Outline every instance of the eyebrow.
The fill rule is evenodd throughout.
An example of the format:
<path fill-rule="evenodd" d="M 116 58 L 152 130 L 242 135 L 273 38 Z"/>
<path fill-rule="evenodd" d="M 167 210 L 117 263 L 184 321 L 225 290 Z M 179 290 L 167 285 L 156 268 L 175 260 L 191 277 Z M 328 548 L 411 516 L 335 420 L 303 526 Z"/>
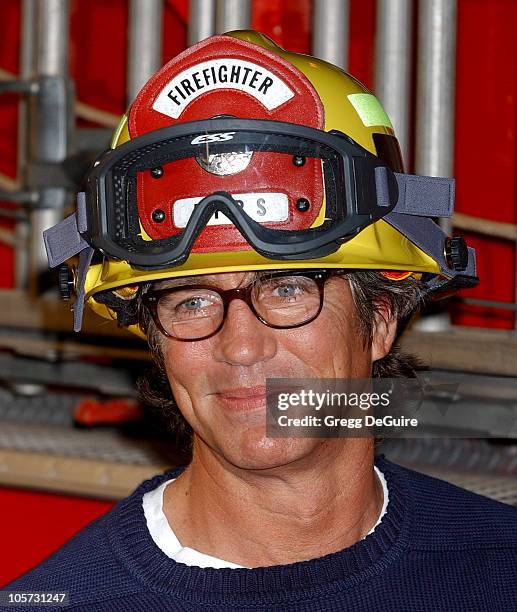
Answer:
<path fill-rule="evenodd" d="M 217 287 L 219 283 L 214 279 L 209 279 L 204 275 L 194 275 L 189 277 L 181 277 L 166 279 L 158 283 L 152 288 L 159 289 L 166 289 L 185 286 L 207 285 L 210 286 Z M 261 271 L 255 271 L 255 276 L 250 280 L 255 280 L 259 275 Z"/>
<path fill-rule="evenodd" d="M 190 285 L 215 284 L 210 282 L 210 280 L 203 276 L 194 276 L 189 277 L 180 277 L 169 279 L 165 279 L 156 283 L 153 288 L 158 289 L 164 289 L 173 288 L 179 286 Z"/>
<path fill-rule="evenodd" d="M 172 278 L 157 282 L 152 288 L 157 290 L 174 288 L 177 287 L 203 285 L 211 286 L 217 288 L 218 284 L 216 280 L 211 280 L 207 279 L 206 275 L 192 275 L 192 276 Z M 250 279 L 250 283 L 256 280 L 278 272 L 284 272 L 286 273 L 300 271 L 298 270 L 285 269 L 287 270 L 272 269 L 274 270 L 262 270 L 250 271 L 255 275 Z"/>

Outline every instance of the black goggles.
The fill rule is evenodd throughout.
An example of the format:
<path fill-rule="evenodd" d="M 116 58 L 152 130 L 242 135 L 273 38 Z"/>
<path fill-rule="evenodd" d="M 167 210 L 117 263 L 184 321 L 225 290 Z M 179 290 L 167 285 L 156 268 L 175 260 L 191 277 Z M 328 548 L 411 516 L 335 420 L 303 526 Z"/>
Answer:
<path fill-rule="evenodd" d="M 54 266 L 86 248 L 97 249 L 107 256 L 126 261 L 135 269 L 154 270 L 178 266 L 185 262 L 202 230 L 206 231 L 206 242 L 213 252 L 215 245 L 225 245 L 225 249 L 238 250 L 251 247 L 269 259 L 304 260 L 328 256 L 367 226 L 383 217 L 413 241 L 427 243 L 428 225 L 423 232 L 416 217 L 451 216 L 454 198 L 454 181 L 450 179 L 395 173 L 377 157 L 340 132 L 327 132 L 295 124 L 262 120 L 220 118 L 177 125 L 147 133 L 105 153 L 89 174 L 86 193 L 79 193 L 77 213 L 44 233 L 50 264 Z M 173 191 L 177 184 L 187 184 L 187 194 L 202 189 L 181 164 L 190 163 L 189 169 L 201 167 L 206 177 L 205 193 L 195 198 L 185 198 L 179 203 L 189 205 L 181 209 L 180 220 L 156 237 L 145 230 L 145 212 L 139 202 L 145 194 L 142 181 L 158 178 L 163 170 L 180 165 L 180 173 L 171 172 Z M 242 184 L 251 185 L 243 178 L 252 157 L 253 190 L 257 187 L 255 178 L 267 186 L 273 166 L 275 180 L 292 184 L 291 167 L 284 173 L 286 157 L 295 167 L 307 163 L 320 183 L 315 222 L 296 223 L 292 203 L 286 202 L 286 193 L 269 193 L 259 184 L 256 193 L 236 194 Z M 279 218 L 255 218 L 243 200 L 245 196 L 256 196 L 267 205 L 263 195 L 271 196 L 275 213 L 282 212 Z M 219 214 L 245 238 L 240 247 L 220 233 L 215 237 L 208 227 Z M 296 203 L 299 213 L 307 209 L 307 200 L 301 198 Z M 167 210 L 153 210 L 153 220 L 160 222 L 157 212 L 167 218 Z M 233 192 L 224 189 L 232 181 L 234 188 Z M 168 201 L 166 207 L 174 208 L 177 203 Z M 260 203 L 259 215 L 267 208 Z M 268 167 L 260 165 L 267 157 Z M 437 251 L 433 242 L 431 252 Z"/>
<path fill-rule="evenodd" d="M 222 213 L 239 231 L 249 245 L 267 258 L 292 260 L 315 258 L 333 253 L 345 242 L 369 225 L 393 210 L 398 200 L 399 190 L 396 174 L 378 158 L 342 133 L 323 131 L 295 124 L 263 120 L 221 118 L 175 125 L 142 135 L 106 153 L 89 174 L 86 195 L 86 227 L 80 235 L 93 247 L 112 257 L 128 261 L 133 267 L 150 270 L 177 266 L 185 262 L 197 238 L 213 216 Z M 276 227 L 256 221 L 238 198 L 224 189 L 224 175 L 219 177 L 222 188 L 198 199 L 184 227 L 176 228 L 172 235 L 150 240 L 141 237 L 141 213 L 137 203 L 139 177 L 190 158 L 202 165 L 224 158 L 225 154 L 244 164 L 251 155 L 288 156 L 293 160 L 319 160 L 323 179 L 324 200 L 318 204 L 325 207 L 319 225 L 300 229 L 286 229 L 287 225 Z M 218 170 L 207 167 L 207 173 L 217 174 Z"/>

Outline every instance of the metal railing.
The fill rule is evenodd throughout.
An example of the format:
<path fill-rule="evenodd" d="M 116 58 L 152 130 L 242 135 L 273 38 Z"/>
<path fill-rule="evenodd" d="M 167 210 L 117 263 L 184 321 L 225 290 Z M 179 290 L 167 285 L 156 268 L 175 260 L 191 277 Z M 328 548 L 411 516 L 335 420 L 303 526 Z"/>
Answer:
<path fill-rule="evenodd" d="M 348 66 L 349 26 L 349 17 L 350 9 L 349 0 L 314 0 L 313 9 L 312 36 L 312 55 L 334 64 L 346 70 Z"/>
<path fill-rule="evenodd" d="M 410 159 L 409 143 L 410 139 L 411 76 L 412 62 L 413 0 L 377 0 L 375 44 L 375 91 L 391 120 L 400 145 L 406 167 Z"/>
<path fill-rule="evenodd" d="M 251 0 L 217 0 L 216 6 L 215 27 L 216 33 L 220 34 L 228 31 L 244 29 L 249 29 L 251 22 Z"/>
<path fill-rule="evenodd" d="M 190 14 L 188 26 L 187 39 L 188 45 L 190 46 L 214 34 L 215 32 L 215 0 L 190 0 Z"/>
<path fill-rule="evenodd" d="M 163 0 L 129 0 L 129 12 L 128 35 L 129 42 L 127 76 L 127 97 L 128 105 L 134 99 L 142 87 L 149 78 L 161 65 Z"/>

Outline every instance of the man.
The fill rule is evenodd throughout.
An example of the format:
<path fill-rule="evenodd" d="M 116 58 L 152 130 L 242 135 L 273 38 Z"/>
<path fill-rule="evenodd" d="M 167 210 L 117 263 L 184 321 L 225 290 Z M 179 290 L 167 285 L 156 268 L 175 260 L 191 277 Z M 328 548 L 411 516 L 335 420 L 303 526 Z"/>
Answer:
<path fill-rule="evenodd" d="M 79 329 L 83 302 L 149 339 L 156 370 L 142 382 L 143 395 L 162 410 L 173 432 L 193 450 L 190 464 L 149 480 L 36 569 L 7 587 L 13 591 L 68 591 L 70 610 L 115 610 L 517 610 L 517 512 L 512 508 L 374 456 L 372 437 L 268 437 L 266 425 L 266 381 L 277 378 L 350 380 L 414 375 L 415 362 L 392 347 L 399 332 L 423 299 L 477 283 L 472 253 L 460 239 L 446 237 L 429 217 L 451 214 L 451 181 L 403 175 L 396 140 L 382 106 L 358 82 L 326 62 L 286 52 L 255 32 L 236 32 L 204 41 L 171 61 L 147 82 L 115 134 L 113 148 L 90 173 L 87 191 L 78 198 L 78 212 L 45 235 L 52 266 L 77 254 L 75 324 Z"/>

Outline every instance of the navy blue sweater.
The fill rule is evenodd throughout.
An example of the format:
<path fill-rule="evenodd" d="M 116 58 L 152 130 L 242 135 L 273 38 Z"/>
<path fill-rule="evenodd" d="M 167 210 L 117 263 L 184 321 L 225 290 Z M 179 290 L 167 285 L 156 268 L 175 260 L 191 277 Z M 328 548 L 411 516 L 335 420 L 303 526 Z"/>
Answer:
<path fill-rule="evenodd" d="M 252 569 L 205 569 L 187 566 L 169 559 L 154 543 L 147 529 L 142 507 L 142 496 L 165 480 L 176 476 L 183 468 L 157 476 L 141 484 L 133 494 L 82 531 L 42 564 L 6 587 L 10 590 L 37 591 L 68 591 L 70 595 L 68 610 L 91 612 L 111 611 L 130 612 L 249 610 L 297 611 L 440 612 L 517 611 L 517 509 L 393 463 L 380 454 L 375 462 L 386 478 L 390 495 L 387 511 L 374 533 L 340 552 L 293 564 Z M 46 608 L 25 606 L 23 610 L 41 610 Z"/>

